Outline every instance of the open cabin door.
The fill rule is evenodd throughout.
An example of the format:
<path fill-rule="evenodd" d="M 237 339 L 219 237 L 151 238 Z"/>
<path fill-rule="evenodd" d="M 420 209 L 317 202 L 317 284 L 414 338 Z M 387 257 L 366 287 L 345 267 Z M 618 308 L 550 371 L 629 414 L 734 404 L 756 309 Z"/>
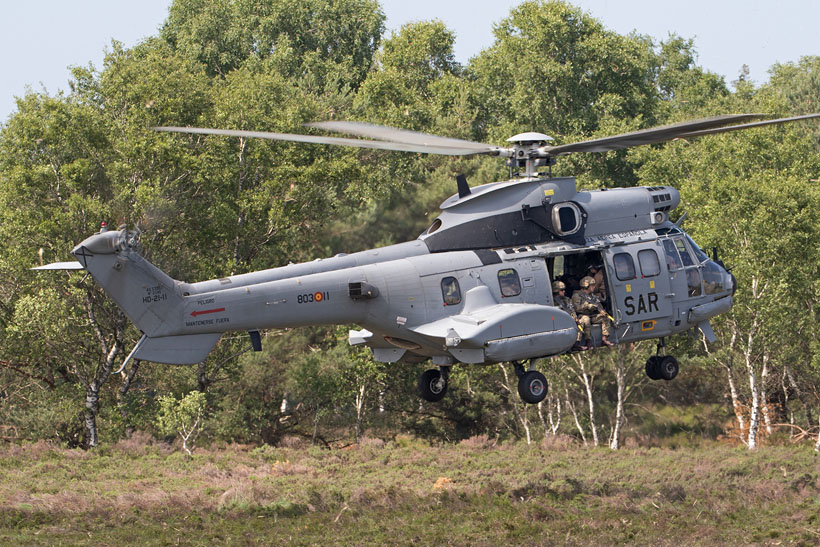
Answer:
<path fill-rule="evenodd" d="M 671 304 L 669 280 L 663 250 L 659 242 L 656 240 L 648 242 L 638 242 L 606 248 L 604 252 L 605 262 L 612 295 L 613 316 L 616 324 L 640 322 L 639 331 L 653 331 L 658 317 L 670 316 Z"/>

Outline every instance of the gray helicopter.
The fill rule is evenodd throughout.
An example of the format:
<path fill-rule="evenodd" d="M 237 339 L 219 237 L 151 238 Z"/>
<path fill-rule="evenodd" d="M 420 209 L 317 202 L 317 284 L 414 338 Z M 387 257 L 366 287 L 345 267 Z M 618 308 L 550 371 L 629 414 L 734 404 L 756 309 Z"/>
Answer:
<path fill-rule="evenodd" d="M 171 364 L 193 364 L 203 361 L 226 331 L 248 331 L 253 350 L 261 351 L 261 329 L 352 323 L 362 327 L 349 333 L 349 344 L 369 346 L 376 361 L 391 363 L 433 362 L 419 379 L 420 394 L 428 401 L 441 401 L 447 390 L 450 367 L 457 363 L 513 363 L 519 378 L 518 391 L 524 401 L 535 404 L 546 398 L 547 381 L 534 365 L 536 359 L 612 344 L 659 338 L 657 353 L 646 361 L 646 374 L 654 380 L 672 380 L 680 369 L 676 358 L 664 354 L 664 338 L 696 327 L 710 342 L 716 340 L 708 319 L 731 309 L 737 282 L 715 255 L 710 259 L 668 214 L 681 203 L 678 191 L 666 185 L 578 192 L 574 178 L 550 176 L 557 156 L 582 152 L 605 152 L 635 146 L 820 117 L 816 114 L 761 121 L 761 114 L 738 114 L 701 119 L 570 144 L 550 145 L 551 138 L 541 133 L 523 133 L 508 139 L 512 146 L 502 147 L 357 122 L 329 121 L 309 125 L 314 128 L 378 140 L 182 127 L 158 127 L 157 131 L 248 137 L 446 155 L 490 155 L 506 157 L 511 179 L 470 188 L 463 176 L 457 177 L 457 193 L 441 204 L 441 214 L 415 241 L 256 272 L 193 283 L 174 280 L 141 256 L 138 231 L 102 229 L 73 248 L 76 261 L 52 264 L 35 269 L 86 269 L 143 334 L 122 365 L 134 359 Z M 592 266 L 598 268 L 607 297 L 597 310 L 611 320 L 609 339 L 603 337 L 601 323 L 585 328 L 588 344 L 579 348 L 579 323 L 554 300 L 551 288 L 557 279 L 574 288 Z"/>

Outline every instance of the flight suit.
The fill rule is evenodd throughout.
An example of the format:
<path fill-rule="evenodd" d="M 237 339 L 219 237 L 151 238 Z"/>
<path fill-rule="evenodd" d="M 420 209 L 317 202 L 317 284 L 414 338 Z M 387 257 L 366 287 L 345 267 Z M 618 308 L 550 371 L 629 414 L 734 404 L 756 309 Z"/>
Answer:
<path fill-rule="evenodd" d="M 602 336 L 609 337 L 612 332 L 612 324 L 602 306 L 599 298 L 593 294 L 587 294 L 582 290 L 578 290 L 573 294 L 572 303 L 578 317 L 578 322 L 584 331 L 587 342 L 592 340 L 590 329 L 592 324 L 600 324 L 602 329 Z"/>

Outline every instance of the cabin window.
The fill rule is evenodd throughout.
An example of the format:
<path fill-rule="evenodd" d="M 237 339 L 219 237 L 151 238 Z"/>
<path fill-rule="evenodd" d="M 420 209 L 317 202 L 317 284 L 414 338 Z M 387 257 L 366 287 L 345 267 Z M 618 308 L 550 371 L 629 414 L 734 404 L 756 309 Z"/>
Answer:
<path fill-rule="evenodd" d="M 653 249 L 645 249 L 638 252 L 638 258 L 643 278 L 644 277 L 650 277 L 658 275 L 660 272 L 660 266 L 657 254 Z"/>
<path fill-rule="evenodd" d="M 446 277 L 442 279 L 441 284 L 442 294 L 445 305 L 458 305 L 461 301 L 461 297 L 459 283 L 455 277 Z"/>
<path fill-rule="evenodd" d="M 671 271 L 681 269 L 683 266 L 680 256 L 675 245 L 672 240 L 666 239 L 662 241 L 666 258 L 667 268 Z"/>
<path fill-rule="evenodd" d="M 626 253 L 618 253 L 613 256 L 613 261 L 617 278 L 622 281 L 634 279 L 636 277 L 634 263 L 630 254 Z"/>
<path fill-rule="evenodd" d="M 688 251 L 685 244 L 683 239 L 677 238 L 673 240 L 682 260 L 684 266 L 693 266 L 695 263 Z"/>
<path fill-rule="evenodd" d="M 505 297 L 509 297 L 518 296 L 521 292 L 521 286 L 518 274 L 515 269 L 506 269 L 498 271 L 498 278 L 502 296 Z"/>

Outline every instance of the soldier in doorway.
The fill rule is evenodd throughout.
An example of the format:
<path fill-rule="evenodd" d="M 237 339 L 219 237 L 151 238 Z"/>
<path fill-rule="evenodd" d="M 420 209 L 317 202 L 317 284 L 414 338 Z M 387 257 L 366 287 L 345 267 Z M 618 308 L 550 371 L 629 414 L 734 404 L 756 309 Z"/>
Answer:
<path fill-rule="evenodd" d="M 555 280 L 552 285 L 553 299 L 555 305 L 570 315 L 578 323 L 578 317 L 573 306 L 571 299 L 565 295 L 566 289 L 565 283 L 559 280 Z M 589 347 L 581 345 L 582 332 L 579 327 L 576 343 L 571 350 L 584 351 Z"/>
<path fill-rule="evenodd" d="M 604 274 L 603 269 L 600 263 L 594 263 L 588 266 L 587 275 L 591 277 L 595 280 L 595 289 L 593 292 L 599 299 L 602 303 L 607 301 L 606 286 L 604 280 Z"/>
<path fill-rule="evenodd" d="M 591 334 L 591 324 L 600 324 L 602 329 L 602 343 L 610 347 L 615 346 L 608 338 L 612 332 L 612 323 L 599 298 L 594 293 L 596 283 L 594 278 L 587 276 L 581 279 L 580 284 L 581 289 L 574 293 L 572 299 L 573 308 L 578 316 L 578 323 L 584 331 L 587 346 L 592 346 L 593 342 Z"/>

